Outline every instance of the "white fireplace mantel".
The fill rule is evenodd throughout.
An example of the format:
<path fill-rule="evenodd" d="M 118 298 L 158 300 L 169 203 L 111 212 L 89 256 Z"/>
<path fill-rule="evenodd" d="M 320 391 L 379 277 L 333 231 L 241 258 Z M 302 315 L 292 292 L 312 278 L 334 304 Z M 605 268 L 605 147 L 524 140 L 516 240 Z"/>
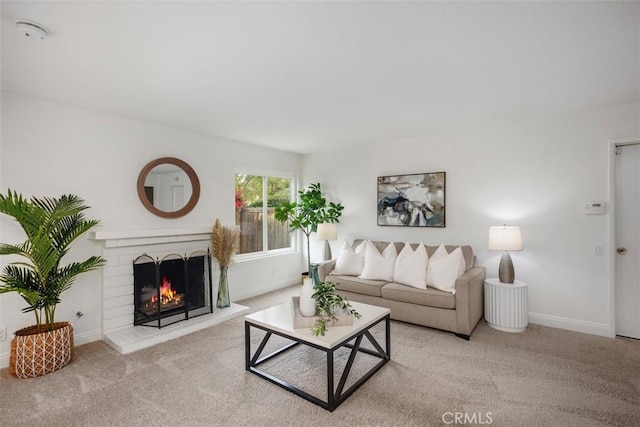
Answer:
<path fill-rule="evenodd" d="M 89 233 L 89 239 L 103 241 L 106 248 L 149 245 L 168 243 L 198 241 L 207 240 L 211 238 L 212 226 L 195 226 L 193 227 L 167 228 L 145 229 L 135 228 L 137 229 L 105 230 L 99 229 Z"/>

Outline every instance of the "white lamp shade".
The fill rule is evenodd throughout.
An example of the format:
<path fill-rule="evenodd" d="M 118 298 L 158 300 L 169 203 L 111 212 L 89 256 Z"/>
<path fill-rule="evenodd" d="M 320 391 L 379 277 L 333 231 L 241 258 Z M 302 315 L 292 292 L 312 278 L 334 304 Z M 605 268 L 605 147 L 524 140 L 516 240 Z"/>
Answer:
<path fill-rule="evenodd" d="M 337 228 L 336 224 L 330 223 L 322 223 L 318 225 L 316 233 L 316 240 L 337 240 Z"/>
<path fill-rule="evenodd" d="M 514 251 L 519 251 L 523 249 L 523 245 L 521 231 L 519 227 L 496 226 L 494 227 L 490 227 L 489 235 L 488 250 Z"/>

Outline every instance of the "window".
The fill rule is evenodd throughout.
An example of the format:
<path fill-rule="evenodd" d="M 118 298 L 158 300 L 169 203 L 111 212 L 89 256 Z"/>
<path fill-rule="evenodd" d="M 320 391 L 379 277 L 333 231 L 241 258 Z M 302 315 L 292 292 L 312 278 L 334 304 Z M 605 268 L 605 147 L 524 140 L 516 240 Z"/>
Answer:
<path fill-rule="evenodd" d="M 289 224 L 277 221 L 275 217 L 275 207 L 293 201 L 294 187 L 294 180 L 290 177 L 274 176 L 240 173 L 235 174 L 235 202 L 236 224 L 241 230 L 239 254 L 243 254 L 265 252 L 293 247 L 292 233 L 289 232 Z"/>

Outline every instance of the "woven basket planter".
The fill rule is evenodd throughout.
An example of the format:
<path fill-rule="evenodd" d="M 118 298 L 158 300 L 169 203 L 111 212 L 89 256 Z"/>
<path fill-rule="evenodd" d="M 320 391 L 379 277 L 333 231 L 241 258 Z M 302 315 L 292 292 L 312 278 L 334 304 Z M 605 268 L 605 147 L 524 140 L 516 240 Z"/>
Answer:
<path fill-rule="evenodd" d="M 68 322 L 56 322 L 53 331 L 37 333 L 37 326 L 32 326 L 15 331 L 15 336 L 11 342 L 10 363 L 10 372 L 18 378 L 31 378 L 47 374 L 66 366 L 71 360 L 74 347 L 73 326 Z"/>

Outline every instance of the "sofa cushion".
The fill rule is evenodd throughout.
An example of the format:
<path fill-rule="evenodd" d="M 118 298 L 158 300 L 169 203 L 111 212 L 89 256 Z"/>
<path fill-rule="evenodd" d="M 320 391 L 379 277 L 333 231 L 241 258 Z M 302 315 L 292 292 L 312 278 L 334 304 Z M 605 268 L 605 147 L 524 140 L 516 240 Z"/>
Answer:
<path fill-rule="evenodd" d="M 346 240 L 340 251 L 336 261 L 334 272 L 340 275 L 350 275 L 357 276 L 361 274 L 364 267 L 364 253 L 366 241 L 356 246 L 351 247 Z"/>
<path fill-rule="evenodd" d="M 415 304 L 419 305 L 449 309 L 455 309 L 455 296 L 451 293 L 442 291 L 429 287 L 425 289 L 420 289 L 397 283 L 389 283 L 382 288 L 381 294 L 383 298 L 390 300 Z"/>
<path fill-rule="evenodd" d="M 450 253 L 454 250 L 459 247 L 461 248 L 465 264 L 465 271 L 467 271 L 475 265 L 475 256 L 472 247 L 468 245 L 457 246 L 455 245 L 446 245 L 445 247 L 448 253 Z M 373 242 L 380 252 L 385 248 L 386 248 L 389 242 L 383 241 L 373 241 Z M 435 253 L 439 246 L 428 246 L 425 244 L 427 250 L 427 254 L 430 258 Z M 404 242 L 394 242 L 398 253 L 402 250 L 405 244 Z M 354 248 L 361 244 L 365 240 L 361 239 L 354 239 L 352 246 Z M 414 250 L 419 246 L 418 242 L 410 245 Z"/>
<path fill-rule="evenodd" d="M 464 272 L 464 262 L 461 249 L 456 247 L 449 255 L 442 244 L 429 260 L 427 271 L 427 284 L 432 287 L 448 292 L 455 293 L 455 283 L 459 273 Z"/>
<path fill-rule="evenodd" d="M 381 288 L 389 282 L 385 280 L 372 280 L 362 279 L 352 276 L 338 275 L 330 274 L 325 279 L 326 282 L 336 283 L 337 285 L 336 289 L 366 295 L 377 297 L 381 297 Z"/>
<path fill-rule="evenodd" d="M 385 280 L 389 282 L 393 281 L 394 269 L 397 256 L 397 251 L 395 246 L 393 243 L 389 243 L 383 251 L 379 251 L 377 247 L 370 241 L 366 241 L 364 255 L 364 267 L 359 278 L 371 280 Z"/>
<path fill-rule="evenodd" d="M 409 243 L 406 243 L 398 255 L 395 266 L 393 280 L 394 282 L 403 284 L 422 289 L 427 288 L 426 279 L 426 275 L 428 259 L 426 249 L 421 243 L 414 251 Z"/>

